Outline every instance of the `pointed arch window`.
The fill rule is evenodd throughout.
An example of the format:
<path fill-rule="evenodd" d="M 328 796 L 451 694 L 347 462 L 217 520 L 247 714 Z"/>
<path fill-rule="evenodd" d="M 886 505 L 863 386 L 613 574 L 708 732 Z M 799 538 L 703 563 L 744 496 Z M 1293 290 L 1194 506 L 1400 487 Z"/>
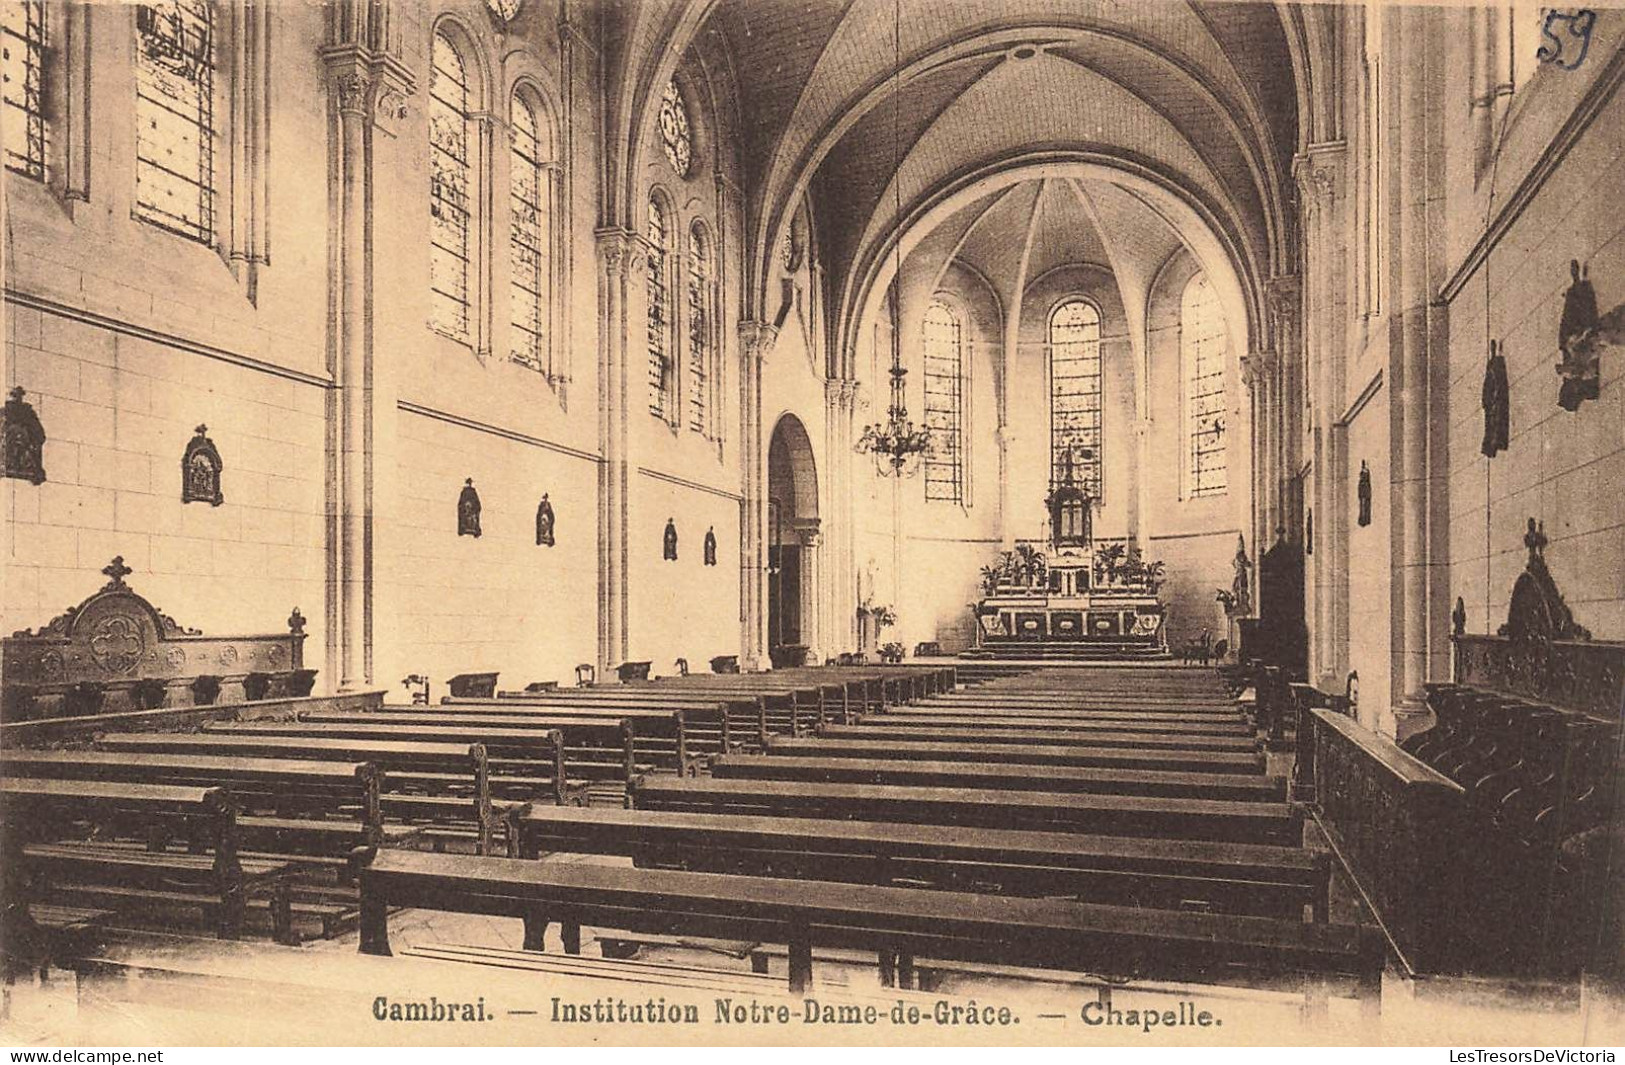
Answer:
<path fill-rule="evenodd" d="M 689 398 L 690 428 L 703 434 L 711 430 L 711 395 L 714 355 L 713 274 L 713 251 L 704 225 L 696 220 L 690 229 L 687 286 L 687 305 L 689 348 Z"/>
<path fill-rule="evenodd" d="M 44 181 L 47 128 L 45 116 L 44 62 L 46 43 L 45 9 L 42 0 L 6 0 L 0 7 L 0 82 L 3 86 L 3 102 L 0 106 L 0 124 L 6 168 L 36 180 Z"/>
<path fill-rule="evenodd" d="M 1185 383 L 1187 432 L 1189 437 L 1188 493 L 1192 498 L 1226 493 L 1228 449 L 1225 371 L 1228 353 L 1228 333 L 1216 292 L 1204 274 L 1198 273 L 1186 284 L 1181 303 L 1181 354 Z"/>
<path fill-rule="evenodd" d="M 1050 401 L 1052 485 L 1064 483 L 1069 456 L 1074 483 L 1098 503 L 1102 493 L 1102 368 L 1100 352 L 1100 316 L 1095 307 L 1084 299 L 1070 299 L 1055 308 L 1049 322 Z"/>
<path fill-rule="evenodd" d="M 935 299 L 927 308 L 922 325 L 922 349 L 924 397 L 924 427 L 931 433 L 932 449 L 924 461 L 926 501 L 964 503 L 963 426 L 963 329 L 960 317 L 949 303 Z"/>
<path fill-rule="evenodd" d="M 552 177 L 548 158 L 551 141 L 550 129 L 544 127 L 535 107 L 516 92 L 510 100 L 510 319 L 512 326 L 511 358 L 521 365 L 552 376 L 549 324 L 552 282 Z"/>
<path fill-rule="evenodd" d="M 137 42 L 135 68 L 136 106 L 135 217 L 202 243 L 212 243 L 216 237 L 215 208 L 215 10 L 211 0 L 166 0 L 136 7 Z"/>
<path fill-rule="evenodd" d="M 651 413 L 669 422 L 675 419 L 675 385 L 671 368 L 670 347 L 671 322 L 668 274 L 670 244 L 669 215 L 659 196 L 651 196 L 648 207 L 647 242 L 647 342 L 649 366 L 649 403 Z"/>
<path fill-rule="evenodd" d="M 471 184 L 470 121 L 470 92 L 466 61 L 450 38 L 443 32 L 433 34 L 428 107 L 430 146 L 430 324 L 438 331 L 460 341 L 470 336 Z"/>

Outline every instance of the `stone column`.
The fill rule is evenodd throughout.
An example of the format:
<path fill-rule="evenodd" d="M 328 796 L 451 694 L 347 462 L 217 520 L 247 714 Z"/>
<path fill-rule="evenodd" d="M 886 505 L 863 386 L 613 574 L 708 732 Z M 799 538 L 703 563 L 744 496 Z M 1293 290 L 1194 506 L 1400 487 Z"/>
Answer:
<path fill-rule="evenodd" d="M 1341 690 L 1348 670 L 1349 637 L 1347 427 L 1340 419 L 1346 406 L 1345 323 L 1349 309 L 1344 282 L 1350 249 L 1345 218 L 1346 144 L 1341 140 L 1312 145 L 1294 160 L 1304 236 L 1304 307 L 1303 348 L 1310 406 L 1313 471 L 1306 502 L 1315 511 L 1315 554 L 1306 559 L 1312 596 L 1310 677 L 1325 690 Z"/>
<path fill-rule="evenodd" d="M 741 668 L 760 669 L 767 659 L 766 560 L 766 444 L 762 435 L 762 366 L 779 333 L 772 324 L 743 320 L 738 324 L 741 343 L 741 473 L 743 486 L 740 522 Z"/>
<path fill-rule="evenodd" d="M 641 251 L 641 240 L 625 229 L 605 228 L 596 233 L 599 259 L 600 387 L 599 399 L 601 463 L 599 469 L 599 511 L 598 668 L 600 677 L 629 657 L 628 638 L 629 593 L 628 584 L 628 483 L 630 466 L 628 452 L 628 280 Z"/>
<path fill-rule="evenodd" d="M 819 630 L 826 657 L 855 646 L 855 637 L 852 628 L 856 606 L 852 586 L 853 520 L 852 481 L 853 421 L 857 382 L 836 377 L 825 382 L 826 416 L 825 478 L 820 482 L 829 488 L 824 505 L 823 540 L 829 545 L 824 558 L 822 596 L 823 613 Z"/>
<path fill-rule="evenodd" d="M 800 546 L 800 593 L 802 626 L 801 641 L 808 649 L 808 664 L 821 664 L 823 660 L 823 640 L 822 636 L 820 567 L 822 538 L 819 519 L 808 519 L 797 523 L 795 530 Z"/>
<path fill-rule="evenodd" d="M 1011 519 L 1010 509 L 1011 455 L 1017 436 L 1008 424 L 1001 424 L 994 429 L 998 452 L 999 485 L 998 506 L 998 522 L 1001 550 L 1009 551 L 1014 548 L 1016 525 Z"/>
<path fill-rule="evenodd" d="M 1388 384 L 1391 423 L 1390 538 L 1392 555 L 1393 623 L 1392 691 L 1399 734 L 1406 733 L 1405 718 L 1426 712 L 1422 686 L 1437 668 L 1442 676 L 1447 668 L 1448 599 L 1438 586 L 1448 563 L 1445 428 L 1449 422 L 1447 382 L 1443 380 L 1445 306 L 1431 302 L 1443 273 L 1442 220 L 1437 217 L 1437 190 L 1442 182 L 1442 58 L 1432 53 L 1428 36 L 1434 13 L 1398 9 L 1388 16 L 1398 21 L 1395 98 L 1398 121 L 1392 232 L 1396 265 L 1390 314 L 1392 320 Z"/>

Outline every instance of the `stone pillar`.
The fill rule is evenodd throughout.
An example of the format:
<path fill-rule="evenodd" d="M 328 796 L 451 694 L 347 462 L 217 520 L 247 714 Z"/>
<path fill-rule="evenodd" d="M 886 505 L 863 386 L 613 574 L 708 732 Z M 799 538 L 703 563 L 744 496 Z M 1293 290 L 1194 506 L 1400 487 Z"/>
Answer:
<path fill-rule="evenodd" d="M 598 230 L 600 352 L 599 395 L 601 464 L 599 470 L 598 607 L 598 669 L 600 677 L 629 657 L 628 520 L 629 469 L 628 440 L 628 284 L 643 247 L 638 237 L 623 229 L 609 228 Z"/>
<path fill-rule="evenodd" d="M 1294 160 L 1304 236 L 1304 302 L 1303 347 L 1310 411 L 1312 472 L 1306 504 L 1313 508 L 1316 525 L 1314 555 L 1307 557 L 1307 577 L 1312 591 L 1310 678 L 1325 690 L 1341 690 L 1348 670 L 1349 623 L 1347 426 L 1340 420 L 1346 404 L 1345 322 L 1350 310 L 1345 289 L 1350 249 L 1345 214 L 1346 144 L 1342 141 L 1314 144 Z"/>
<path fill-rule="evenodd" d="M 826 381 L 826 420 L 825 475 L 820 484 L 828 487 L 824 508 L 823 541 L 828 545 L 823 562 L 822 602 L 824 611 L 819 631 L 826 657 L 855 647 L 854 623 L 856 604 L 853 582 L 853 508 L 852 463 L 854 434 L 853 425 L 857 385 L 854 380 L 837 378 Z"/>
<path fill-rule="evenodd" d="M 807 519 L 796 523 L 795 532 L 800 545 L 801 643 L 808 647 L 807 658 L 808 664 L 821 664 L 823 660 L 823 633 L 821 616 L 822 592 L 820 578 L 820 564 L 822 552 L 822 536 L 818 519 Z"/>
<path fill-rule="evenodd" d="M 1428 37 L 1436 13 L 1398 9 L 1388 14 L 1404 29 L 1394 37 L 1399 55 L 1395 64 L 1398 129 L 1392 231 L 1396 234 L 1388 377 L 1391 426 L 1390 532 L 1393 600 L 1392 692 L 1401 735 L 1406 731 L 1403 718 L 1426 712 L 1422 686 L 1435 670 L 1446 672 L 1449 604 L 1440 594 L 1434 568 L 1447 566 L 1447 475 L 1443 427 L 1448 426 L 1448 387 L 1439 377 L 1443 359 L 1444 306 L 1431 303 L 1443 273 L 1442 220 L 1438 218 L 1436 190 L 1442 183 L 1442 57 L 1433 54 Z"/>
<path fill-rule="evenodd" d="M 412 78 L 398 58 L 386 3 L 373 19 L 344 18 L 361 13 L 347 8 L 335 21 L 336 40 L 322 52 L 333 109 L 330 128 L 335 148 L 329 177 L 334 187 L 330 236 L 333 246 L 329 284 L 329 303 L 333 322 L 328 359 L 335 386 L 329 397 L 327 442 L 329 479 L 327 498 L 328 579 L 326 671 L 341 692 L 374 685 L 375 561 L 381 552 L 377 537 L 376 442 L 378 412 L 394 413 L 393 389 L 379 391 L 374 356 L 376 327 L 373 310 L 376 273 L 388 267 L 376 261 L 376 234 L 370 218 L 377 206 L 374 122 L 391 135 L 412 90 Z"/>
<path fill-rule="evenodd" d="M 762 424 L 762 366 L 779 333 L 772 324 L 743 320 L 738 324 L 741 344 L 741 477 L 743 486 L 740 521 L 741 668 L 760 669 L 767 661 L 766 550 L 766 445 Z"/>
<path fill-rule="evenodd" d="M 1017 438 L 1015 433 L 1007 423 L 998 425 L 995 431 L 998 453 L 999 485 L 998 510 L 998 524 L 1001 550 L 1009 551 L 1013 549 L 1015 542 L 1016 524 L 1011 520 L 1010 507 L 1010 487 L 1012 470 L 1011 455 Z"/>

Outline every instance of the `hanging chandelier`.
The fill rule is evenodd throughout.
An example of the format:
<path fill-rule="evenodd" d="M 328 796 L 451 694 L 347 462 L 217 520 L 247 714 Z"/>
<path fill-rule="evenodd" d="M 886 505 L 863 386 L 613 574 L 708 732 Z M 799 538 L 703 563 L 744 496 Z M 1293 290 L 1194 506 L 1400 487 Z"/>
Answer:
<path fill-rule="evenodd" d="M 878 473 L 883 476 L 895 475 L 910 476 L 917 470 L 921 459 L 930 453 L 932 445 L 931 433 L 923 427 L 916 427 L 908 415 L 904 395 L 904 382 L 907 372 L 901 365 L 898 351 L 894 345 L 891 370 L 891 399 L 886 423 L 867 424 L 856 446 L 858 452 L 872 455 Z"/>
<path fill-rule="evenodd" d="M 901 364 L 901 317 L 898 306 L 902 295 L 902 242 L 900 234 L 893 250 L 896 297 L 891 304 L 892 330 L 892 357 L 890 371 L 890 400 L 887 422 L 866 425 L 856 445 L 857 452 L 872 455 L 878 475 L 912 476 L 917 470 L 921 460 L 932 451 L 931 432 L 923 426 L 917 428 L 909 417 L 905 401 L 904 382 L 907 372 Z M 892 110 L 893 174 L 900 169 L 901 144 L 900 123 L 900 85 L 902 70 L 900 38 L 900 0 L 894 0 L 894 70 L 892 80 Z M 897 215 L 901 217 L 901 188 L 894 176 L 893 182 Z"/>

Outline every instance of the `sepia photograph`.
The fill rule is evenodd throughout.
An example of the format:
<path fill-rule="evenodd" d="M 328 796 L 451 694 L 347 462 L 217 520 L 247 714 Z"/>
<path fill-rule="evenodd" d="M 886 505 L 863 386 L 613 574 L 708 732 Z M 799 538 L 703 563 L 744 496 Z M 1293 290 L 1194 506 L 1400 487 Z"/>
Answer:
<path fill-rule="evenodd" d="M 165 1063 L 163 1048 L 375 1047 L 364 1062 L 442 1047 L 1063 1047 L 1210 1053 L 1223 1048 L 1386 1047 L 1432 1062 L 1614 1062 L 1625 1036 L 1625 6 L 1468 0 L 0 0 L 0 974 L 0 1041 L 9 1062 Z"/>

